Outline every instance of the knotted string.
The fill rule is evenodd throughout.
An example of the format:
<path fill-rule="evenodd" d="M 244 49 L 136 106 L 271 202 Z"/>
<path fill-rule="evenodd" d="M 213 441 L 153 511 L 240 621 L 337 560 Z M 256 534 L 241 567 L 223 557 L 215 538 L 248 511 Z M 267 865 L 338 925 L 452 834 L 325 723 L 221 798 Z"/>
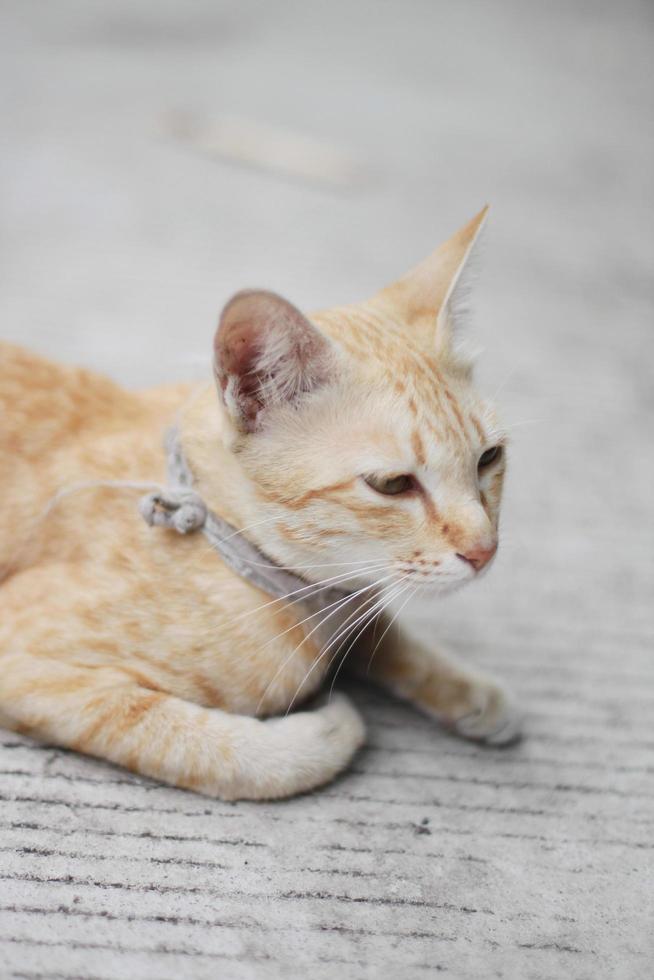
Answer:
<path fill-rule="evenodd" d="M 192 489 L 193 476 L 184 456 L 177 428 L 173 426 L 166 434 L 167 472 L 169 487 L 160 487 L 143 497 L 139 504 L 140 513 L 148 525 L 170 529 L 182 535 L 201 532 L 221 558 L 241 577 L 274 598 L 280 598 L 309 588 L 311 584 L 293 573 L 281 568 L 224 519 L 209 509 L 200 495 Z M 334 587 L 325 587 L 301 599 L 305 604 L 322 608 L 336 599 L 347 596 L 350 592 Z"/>
<path fill-rule="evenodd" d="M 162 489 L 143 497 L 139 503 L 139 509 L 142 516 L 148 525 L 171 528 L 182 534 L 186 534 L 202 529 L 206 522 L 208 514 L 207 508 L 201 497 L 193 491 L 169 489 Z"/>

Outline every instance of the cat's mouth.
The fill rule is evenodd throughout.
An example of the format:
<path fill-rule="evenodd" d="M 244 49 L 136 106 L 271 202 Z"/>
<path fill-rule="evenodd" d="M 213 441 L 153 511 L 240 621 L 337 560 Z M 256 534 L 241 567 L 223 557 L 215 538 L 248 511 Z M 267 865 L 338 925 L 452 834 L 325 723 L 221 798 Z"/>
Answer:
<path fill-rule="evenodd" d="M 419 562 L 403 561 L 397 563 L 397 568 L 400 578 L 419 594 L 443 595 L 452 593 L 467 584 L 478 580 L 487 573 L 495 558 L 496 546 L 490 555 L 481 556 L 481 560 L 476 562 L 467 556 L 455 554 L 439 560 L 424 560 Z"/>

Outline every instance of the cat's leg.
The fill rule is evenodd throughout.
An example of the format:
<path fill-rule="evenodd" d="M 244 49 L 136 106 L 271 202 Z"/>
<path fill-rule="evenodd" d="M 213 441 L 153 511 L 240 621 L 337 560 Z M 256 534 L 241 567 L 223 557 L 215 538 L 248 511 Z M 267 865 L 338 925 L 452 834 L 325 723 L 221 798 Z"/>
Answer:
<path fill-rule="evenodd" d="M 205 708 L 143 685 L 118 668 L 76 666 L 74 656 L 67 662 L 20 652 L 0 652 L 0 726 L 108 760 L 149 777 L 223 799 L 273 799 L 306 792 L 329 781 L 344 769 L 364 739 L 363 721 L 347 699 L 340 697 L 324 707 L 264 721 Z"/>
<path fill-rule="evenodd" d="M 519 738 L 521 716 L 510 695 L 495 681 L 479 672 L 466 668 L 454 658 L 427 647 L 407 634 L 391 628 L 384 634 L 385 625 L 379 625 L 376 632 L 382 635 L 381 642 L 376 643 L 372 630 L 356 652 L 353 664 L 358 675 L 368 676 L 398 696 L 413 703 L 421 710 L 464 737 L 497 745 L 509 744 Z"/>

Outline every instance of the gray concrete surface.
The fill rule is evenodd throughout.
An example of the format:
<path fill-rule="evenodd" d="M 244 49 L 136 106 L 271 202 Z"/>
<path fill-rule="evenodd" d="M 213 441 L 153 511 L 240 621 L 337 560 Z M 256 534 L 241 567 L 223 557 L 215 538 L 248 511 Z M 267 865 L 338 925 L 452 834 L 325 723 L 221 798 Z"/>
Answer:
<path fill-rule="evenodd" d="M 225 805 L 152 784 L 101 764 L 3 733 L 0 742 L 0 971 L 1 977 L 126 980 L 189 978 L 396 978 L 639 980 L 652 975 L 653 664 L 652 461 L 652 5 L 645 2 L 519 2 L 292 3 L 3 2 L 1 6 L 1 334 L 52 355 L 100 368 L 131 385 L 204 374 L 215 315 L 231 291 L 249 284 L 272 286 L 308 308 L 363 296 L 413 263 L 489 199 L 494 209 L 478 300 L 483 385 L 499 394 L 514 435 L 501 558 L 485 583 L 444 603 L 412 610 L 418 626 L 508 681 L 525 702 L 528 738 L 514 750 L 488 751 L 454 740 L 411 711 L 366 688 L 352 690 L 370 726 L 370 743 L 347 776 L 320 794 L 276 805 Z M 342 147 L 356 159 L 360 180 L 342 190 L 223 162 L 171 135 L 171 117 L 184 110 L 211 121 L 228 114 L 268 123 Z"/>

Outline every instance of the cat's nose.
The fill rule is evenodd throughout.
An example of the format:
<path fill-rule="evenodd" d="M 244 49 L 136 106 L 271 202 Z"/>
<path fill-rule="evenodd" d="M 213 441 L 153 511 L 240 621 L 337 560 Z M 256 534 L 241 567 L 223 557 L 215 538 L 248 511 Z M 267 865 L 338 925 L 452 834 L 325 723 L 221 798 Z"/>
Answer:
<path fill-rule="evenodd" d="M 486 548 L 479 546 L 469 549 L 464 553 L 457 553 L 457 557 L 471 565 L 477 572 L 487 565 L 497 551 L 497 542 Z"/>

